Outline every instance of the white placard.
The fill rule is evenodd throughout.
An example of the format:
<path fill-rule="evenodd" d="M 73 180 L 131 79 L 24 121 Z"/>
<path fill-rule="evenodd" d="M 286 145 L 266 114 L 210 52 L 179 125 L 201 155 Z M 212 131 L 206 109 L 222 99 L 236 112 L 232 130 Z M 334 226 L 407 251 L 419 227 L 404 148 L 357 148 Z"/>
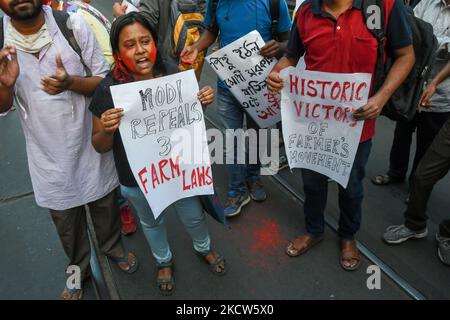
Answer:
<path fill-rule="evenodd" d="M 198 195 L 214 194 L 212 176 L 203 111 L 197 96 L 199 90 L 197 81 L 193 70 L 151 80 L 134 82 L 110 87 L 115 106 L 123 108 L 125 113 L 119 128 L 121 136 L 132 172 L 140 188 L 146 197 L 156 219 L 169 205 L 180 199 Z"/>
<path fill-rule="evenodd" d="M 304 70 L 291 67 L 283 70 L 281 74 L 285 84 L 281 94 L 282 126 L 287 155 L 290 168 L 306 168 L 326 175 L 346 188 L 360 140 L 364 121 L 355 121 L 352 117 L 353 112 L 367 103 L 370 87 L 371 75 L 359 73 L 351 74 L 328 73 Z"/>
<path fill-rule="evenodd" d="M 123 0 L 121 4 L 123 5 L 127 5 L 127 8 L 125 13 L 135 12 L 139 12 L 139 9 L 133 4 L 126 0 Z"/>
<path fill-rule="evenodd" d="M 261 128 L 266 128 L 272 126 L 281 120 L 280 98 L 269 93 L 267 89 L 266 79 L 269 73 L 277 62 L 276 58 L 265 58 L 259 54 L 260 49 L 265 45 L 264 41 L 258 31 L 255 30 L 243 37 L 235 41 L 223 48 L 206 57 L 206 60 L 219 77 L 225 84 L 247 112 Z"/>

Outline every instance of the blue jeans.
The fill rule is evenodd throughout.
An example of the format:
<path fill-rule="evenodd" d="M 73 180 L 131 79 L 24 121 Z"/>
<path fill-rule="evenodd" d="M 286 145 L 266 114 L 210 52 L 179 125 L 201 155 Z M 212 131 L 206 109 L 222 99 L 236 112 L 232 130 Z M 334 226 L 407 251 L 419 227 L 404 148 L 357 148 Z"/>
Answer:
<path fill-rule="evenodd" d="M 226 163 L 229 179 L 229 185 L 228 187 L 230 192 L 243 193 L 247 190 L 246 179 L 255 179 L 259 178 L 261 165 L 258 156 L 256 164 L 237 164 L 237 144 L 235 138 L 234 149 L 225 147 L 225 153 L 227 159 L 231 158 L 231 154 L 233 151 L 233 164 Z M 242 129 L 243 127 L 244 117 L 245 111 L 239 102 L 232 94 L 229 90 L 219 87 L 218 88 L 218 111 L 223 125 L 225 129 Z M 247 115 L 247 129 L 252 129 L 259 130 L 258 126 L 251 117 Z M 248 163 L 248 150 L 246 150 L 246 163 Z"/>
<path fill-rule="evenodd" d="M 123 194 L 133 206 L 136 210 L 139 216 L 143 231 L 158 265 L 166 265 L 171 261 L 172 255 L 169 244 L 165 224 L 165 212 L 160 215 L 156 221 L 144 195 L 138 187 L 128 187 L 121 185 L 121 190 Z M 205 214 L 202 208 L 201 203 L 198 197 L 183 198 L 174 203 L 175 208 L 178 215 L 191 237 L 193 241 L 194 250 L 204 255 L 210 251 L 210 239 L 206 221 Z"/>
<path fill-rule="evenodd" d="M 356 233 L 360 228 L 362 212 L 363 188 L 363 181 L 365 174 L 365 169 L 371 149 L 372 141 L 369 140 L 359 144 L 346 190 L 339 185 L 339 200 L 340 216 L 338 233 L 341 239 L 348 240 L 353 240 Z M 302 169 L 302 174 L 304 186 L 305 199 L 304 210 L 307 232 L 314 237 L 323 236 L 325 223 L 324 218 L 324 211 L 326 206 L 328 189 L 328 177 L 319 173 L 306 169 Z"/>

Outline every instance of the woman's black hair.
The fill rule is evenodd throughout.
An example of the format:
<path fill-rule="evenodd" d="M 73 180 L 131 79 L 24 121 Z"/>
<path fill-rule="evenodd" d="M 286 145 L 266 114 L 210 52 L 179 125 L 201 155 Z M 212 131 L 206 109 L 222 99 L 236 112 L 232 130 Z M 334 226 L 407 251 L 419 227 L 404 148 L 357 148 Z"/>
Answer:
<path fill-rule="evenodd" d="M 118 73 L 122 73 L 126 70 L 119 70 L 123 68 L 116 68 L 118 63 L 116 58 L 120 55 L 119 46 L 119 37 L 120 33 L 124 27 L 137 23 L 141 24 L 142 26 L 150 32 L 155 43 L 156 48 L 158 48 L 158 44 L 157 33 L 155 27 L 149 23 L 149 22 L 141 13 L 137 12 L 131 12 L 118 17 L 113 23 L 110 32 L 110 42 L 112 50 L 115 60 L 114 75 L 118 70 Z M 157 51 L 155 63 L 153 67 L 153 75 L 158 76 L 165 75 L 167 72 L 164 62 L 158 50 Z M 120 76 L 126 79 L 120 79 L 125 80 L 132 76 L 128 73 L 127 75 L 124 74 Z"/>

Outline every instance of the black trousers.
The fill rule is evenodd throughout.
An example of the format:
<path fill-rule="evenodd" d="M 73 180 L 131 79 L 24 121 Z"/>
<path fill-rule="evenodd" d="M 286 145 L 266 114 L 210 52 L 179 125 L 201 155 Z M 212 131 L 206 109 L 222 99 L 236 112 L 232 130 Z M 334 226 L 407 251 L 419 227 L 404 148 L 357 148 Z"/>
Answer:
<path fill-rule="evenodd" d="M 433 188 L 435 184 L 447 174 L 450 169 L 450 119 L 445 123 L 421 160 L 411 180 L 410 197 L 409 203 L 405 215 L 405 226 L 412 230 L 418 231 L 424 229 L 426 225 L 428 217 L 426 213 L 427 204 Z M 441 222 L 440 227 L 440 235 L 446 237 L 450 237 L 450 219 Z"/>
<path fill-rule="evenodd" d="M 412 135 L 417 128 L 416 150 L 409 181 L 411 179 L 420 161 L 437 134 L 441 128 L 450 116 L 450 112 L 445 112 L 441 113 L 435 112 L 422 112 L 416 114 L 415 118 L 410 122 L 397 122 L 394 134 L 393 142 L 390 153 L 390 166 L 387 174 L 392 177 L 404 179 L 408 170 L 410 150 L 412 139 Z"/>
<path fill-rule="evenodd" d="M 82 280 L 86 280 L 90 275 L 90 259 L 91 253 L 87 227 L 86 212 L 85 205 L 65 210 L 50 210 L 51 216 L 55 225 L 65 252 L 69 259 L 69 265 L 76 265 L 80 267 Z M 121 230 L 120 213 L 115 190 L 104 197 L 96 201 L 87 204 L 90 212 L 99 246 L 102 253 L 110 257 L 120 257 L 124 255 L 124 249 L 121 238 Z"/>

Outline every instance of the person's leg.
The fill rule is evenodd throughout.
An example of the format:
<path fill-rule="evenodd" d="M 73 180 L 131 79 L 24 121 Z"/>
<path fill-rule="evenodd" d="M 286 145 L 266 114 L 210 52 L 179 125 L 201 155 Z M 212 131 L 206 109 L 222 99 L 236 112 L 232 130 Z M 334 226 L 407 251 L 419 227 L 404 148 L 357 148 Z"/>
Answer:
<path fill-rule="evenodd" d="M 171 253 L 164 221 L 164 213 L 159 216 L 156 220 L 146 199 L 139 187 L 129 187 L 121 185 L 121 190 L 123 194 L 134 207 L 140 219 L 144 234 L 151 249 L 157 264 L 162 264 L 170 262 L 172 258 L 172 253 Z"/>
<path fill-rule="evenodd" d="M 120 228 L 121 228 L 119 214 L 119 209 L 116 192 L 114 191 L 98 200 L 94 201 L 88 204 L 99 247 L 102 253 L 109 257 L 120 257 L 124 255 L 124 249 L 121 237 Z"/>
<path fill-rule="evenodd" d="M 222 275 L 225 271 L 225 260 L 217 253 L 211 250 L 210 238 L 205 215 L 199 197 L 190 197 L 188 198 L 181 199 L 174 203 L 175 208 L 179 217 L 192 239 L 194 250 L 200 255 L 204 257 L 214 270 L 215 274 Z"/>
<path fill-rule="evenodd" d="M 304 211 L 306 227 L 308 234 L 314 237 L 321 237 L 324 233 L 324 211 L 326 206 L 328 190 L 328 177 L 319 173 L 306 169 L 301 170 L 303 182 L 303 187 L 305 196 Z"/>
<path fill-rule="evenodd" d="M 258 125 L 256 123 L 249 115 L 246 115 L 246 119 L 247 129 L 252 129 L 256 131 L 256 141 L 253 142 L 258 146 L 254 149 L 257 153 L 256 159 L 256 163 L 250 163 L 251 158 L 247 148 L 246 162 L 247 160 L 246 171 L 246 178 L 255 177 L 255 178 L 259 178 L 260 177 L 260 173 L 261 165 L 259 155 L 259 134 L 258 130 L 260 129 Z M 253 157 L 254 159 L 254 154 Z"/>
<path fill-rule="evenodd" d="M 286 254 L 292 257 L 297 257 L 322 240 L 324 232 L 324 212 L 327 200 L 328 186 L 328 177 L 319 173 L 306 169 L 301 169 L 305 197 L 304 212 L 307 235 L 301 235 L 290 241 L 285 250 Z"/>
<path fill-rule="evenodd" d="M 390 244 L 399 244 L 411 238 L 423 238 L 427 236 L 427 220 L 426 209 L 428 201 L 435 183 L 445 176 L 450 168 L 450 120 L 448 120 L 441 129 L 433 142 L 419 163 L 411 181 L 410 190 L 410 199 L 406 210 L 404 214 L 405 218 L 405 225 L 395 225 L 389 226 L 383 236 L 383 239 Z"/>
<path fill-rule="evenodd" d="M 442 237 L 449 238 L 450 240 L 450 219 L 446 219 L 448 220 L 442 220 L 439 226 L 439 235 Z"/>
<path fill-rule="evenodd" d="M 225 129 L 229 129 L 234 130 L 239 129 L 243 129 L 243 124 L 244 112 L 238 101 L 234 97 L 230 91 L 222 88 L 218 88 L 218 111 L 222 123 Z M 246 189 L 244 181 L 243 171 L 245 167 L 243 164 L 238 164 L 238 152 L 242 152 L 244 150 L 238 150 L 243 146 L 237 145 L 238 140 L 235 137 L 233 145 L 226 145 L 225 149 L 226 161 L 227 159 L 226 165 L 229 176 L 229 191 L 242 192 Z M 245 154 L 243 159 L 245 160 Z"/>
<path fill-rule="evenodd" d="M 419 164 L 413 177 L 410 190 L 411 190 L 410 201 L 405 212 L 405 226 L 409 229 L 415 231 L 425 230 L 427 221 L 426 209 L 428 201 L 435 183 L 444 177 L 450 168 L 450 120 L 448 120 L 441 129 L 433 142 L 423 157 Z"/>
<path fill-rule="evenodd" d="M 210 239 L 208 229 L 206 222 L 206 218 L 199 198 L 194 196 L 194 197 L 185 198 L 181 199 L 174 203 L 174 206 L 180 219 L 193 240 L 193 245 L 196 252 L 203 253 L 208 253 L 210 250 Z"/>
<path fill-rule="evenodd" d="M 120 208 L 121 230 L 122 235 L 129 235 L 134 233 L 137 229 L 137 225 L 136 220 L 128 205 L 128 201 L 122 194 L 120 190 L 120 186 L 116 189 L 118 202 Z"/>
<path fill-rule="evenodd" d="M 267 197 L 266 191 L 265 191 L 260 178 L 261 164 L 259 154 L 260 154 L 259 149 L 260 147 L 259 142 L 259 127 L 255 121 L 248 115 L 246 117 L 247 129 L 251 129 L 256 131 L 256 141 L 249 142 L 249 147 L 247 150 L 246 158 L 245 175 L 246 179 L 247 187 L 250 193 L 251 198 L 255 201 L 264 201 Z M 256 163 L 251 163 L 252 158 L 255 158 L 254 155 L 249 154 L 250 151 L 256 153 Z M 254 144 L 253 146 L 250 144 Z M 253 147 L 256 146 L 256 148 Z"/>
<path fill-rule="evenodd" d="M 387 173 L 389 176 L 399 180 L 404 180 L 408 169 L 409 160 L 411 143 L 412 143 L 412 137 L 417 125 L 416 117 L 411 121 L 407 122 L 401 121 L 397 121 L 392 145 L 390 153 L 390 162 L 389 169 Z"/>
<path fill-rule="evenodd" d="M 55 225 L 64 250 L 69 260 L 69 266 L 79 266 L 81 273 L 81 282 L 85 281 L 90 275 L 90 245 L 87 232 L 86 213 L 84 206 L 64 210 L 49 210 L 53 221 Z M 63 299 L 76 299 L 82 297 L 82 291 L 81 290 L 69 292 L 66 287 L 62 295 Z"/>
<path fill-rule="evenodd" d="M 353 240 L 356 233 L 360 228 L 362 212 L 362 203 L 364 194 L 363 187 L 363 180 L 365 176 L 365 168 L 369 157 L 372 144 L 371 140 L 359 144 L 357 152 L 355 157 L 347 186 L 345 189 L 339 186 L 339 201 L 340 213 L 339 228 L 338 232 L 341 239 L 346 240 Z"/>
<path fill-rule="evenodd" d="M 450 113 L 448 112 L 441 113 L 431 112 L 421 112 L 418 116 L 417 140 L 416 143 L 416 153 L 414 159 L 413 165 L 410 176 L 410 180 L 411 180 L 417 167 L 419 163 L 437 135 L 442 127 L 450 117 Z"/>
<path fill-rule="evenodd" d="M 343 268 L 348 271 L 354 271 L 359 267 L 361 259 L 360 254 L 355 242 L 354 237 L 357 232 L 360 228 L 362 212 L 362 203 L 364 194 L 363 187 L 363 181 L 365 174 L 365 169 L 370 153 L 372 142 L 373 141 L 369 140 L 359 144 L 357 152 L 355 157 L 347 186 L 344 190 L 343 186 L 339 186 L 339 198 L 340 216 L 338 233 L 341 239 L 340 243 L 341 247 L 340 263 Z"/>
<path fill-rule="evenodd" d="M 169 295 L 173 292 L 174 286 L 174 282 L 172 274 L 172 255 L 169 244 L 165 225 L 164 212 L 156 220 L 154 217 L 150 207 L 142 191 L 137 187 L 129 187 L 121 185 L 121 189 L 122 193 L 134 207 L 139 217 L 143 232 L 150 247 L 157 264 L 158 271 L 157 284 L 160 291 L 163 295 Z"/>
<path fill-rule="evenodd" d="M 390 151 L 389 169 L 386 174 L 379 174 L 373 177 L 371 180 L 375 185 L 382 185 L 380 186 L 396 183 L 400 183 L 404 181 L 408 169 L 410 150 L 412 140 L 412 136 L 417 126 L 417 114 L 411 121 L 407 122 L 401 121 L 397 121 L 394 133 L 394 137 Z"/>
<path fill-rule="evenodd" d="M 438 246 L 438 256 L 441 261 L 445 264 L 450 266 L 450 219 L 447 219 L 442 221 L 439 226 L 439 230 L 436 235 L 436 238 Z"/>
<path fill-rule="evenodd" d="M 400 183 L 404 181 L 408 169 L 410 150 L 412 140 L 412 136 L 417 126 L 417 114 L 411 121 L 407 122 L 401 121 L 397 121 L 394 133 L 394 137 L 390 151 L 389 169 L 386 174 L 379 174 L 373 177 L 371 180 L 375 185 L 387 185 L 395 183 Z"/>
<path fill-rule="evenodd" d="M 219 87 L 218 90 L 218 111 L 222 123 L 227 132 L 225 151 L 225 158 L 229 184 L 228 187 L 228 198 L 224 207 L 225 214 L 229 217 L 239 214 L 243 206 L 250 202 L 250 198 L 247 192 L 247 188 L 245 182 L 245 164 L 238 164 L 239 160 L 245 161 L 245 144 L 237 143 L 242 141 L 234 136 L 232 131 L 243 128 L 243 120 L 244 112 L 238 101 L 234 97 L 230 91 Z M 239 159 L 238 154 L 240 154 L 242 159 Z"/>
<path fill-rule="evenodd" d="M 134 273 L 138 267 L 138 260 L 134 253 L 128 252 L 128 250 L 124 247 L 121 236 L 121 230 L 120 211 L 118 202 L 116 189 L 102 198 L 88 204 L 98 243 L 101 252 L 110 258 L 116 263 L 121 270 L 127 273 Z"/>

